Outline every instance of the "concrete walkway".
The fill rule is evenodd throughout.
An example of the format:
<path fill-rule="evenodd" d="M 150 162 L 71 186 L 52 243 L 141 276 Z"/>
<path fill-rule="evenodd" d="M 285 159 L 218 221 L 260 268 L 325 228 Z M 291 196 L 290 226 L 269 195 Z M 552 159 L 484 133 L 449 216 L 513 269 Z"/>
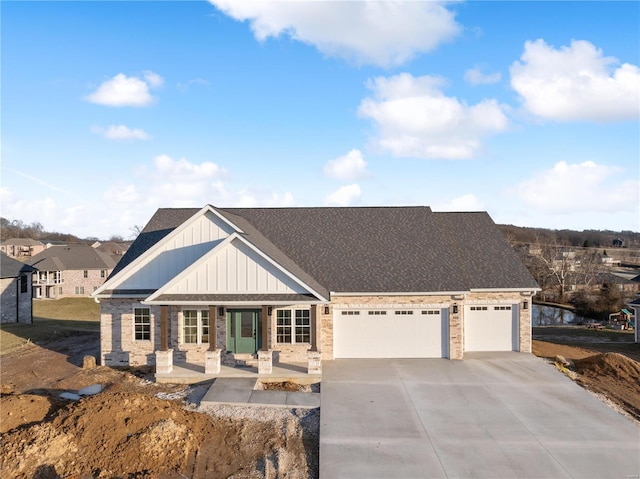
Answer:
<path fill-rule="evenodd" d="M 337 360 L 323 363 L 320 445 L 320 478 L 518 478 L 638 478 L 640 473 L 640 428 L 602 403 L 542 360 L 528 354 L 512 353 L 467 353 L 464 361 L 434 360 Z"/>
<path fill-rule="evenodd" d="M 320 393 L 291 392 L 281 391 L 258 390 L 254 389 L 257 382 L 257 378 L 217 378 L 200 402 L 205 405 L 212 404 L 246 405 L 253 406 L 277 406 L 291 408 L 316 408 L 320 406 Z"/>

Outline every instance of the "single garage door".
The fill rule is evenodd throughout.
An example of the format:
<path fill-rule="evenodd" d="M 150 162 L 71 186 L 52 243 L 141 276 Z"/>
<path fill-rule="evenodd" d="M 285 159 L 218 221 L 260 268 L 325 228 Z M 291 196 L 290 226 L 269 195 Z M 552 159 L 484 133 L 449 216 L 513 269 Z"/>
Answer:
<path fill-rule="evenodd" d="M 518 351 L 518 322 L 516 305 L 466 305 L 464 319 L 464 335 L 465 351 Z"/>
<path fill-rule="evenodd" d="M 334 310 L 334 358 L 437 358 L 448 357 L 448 343 L 447 310 L 432 308 L 430 309 L 390 309 Z"/>

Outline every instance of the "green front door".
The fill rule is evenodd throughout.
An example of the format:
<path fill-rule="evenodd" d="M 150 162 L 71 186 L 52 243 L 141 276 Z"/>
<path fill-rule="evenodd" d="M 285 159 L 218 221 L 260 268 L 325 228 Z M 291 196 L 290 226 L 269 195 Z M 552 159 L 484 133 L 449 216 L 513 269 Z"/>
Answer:
<path fill-rule="evenodd" d="M 229 309 L 227 312 L 227 350 L 233 353 L 246 354 L 255 354 L 261 346 L 260 323 L 261 310 L 235 310 Z"/>

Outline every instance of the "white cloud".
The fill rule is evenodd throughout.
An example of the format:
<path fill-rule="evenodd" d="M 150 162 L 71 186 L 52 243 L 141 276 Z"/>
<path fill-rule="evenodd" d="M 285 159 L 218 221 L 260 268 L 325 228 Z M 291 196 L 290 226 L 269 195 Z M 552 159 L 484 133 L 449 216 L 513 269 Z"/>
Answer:
<path fill-rule="evenodd" d="M 615 68 L 620 63 L 614 57 L 604 57 L 602 51 L 587 41 L 572 41 L 570 47 L 564 46 L 557 50 L 540 39 L 534 42 L 526 42 L 520 62 L 516 61 L 510 68 L 512 88 L 521 95 L 525 108 L 537 116 L 560 121 L 578 120 L 611 121 L 632 119 L 638 117 L 640 110 L 640 69 L 635 65 L 625 63 Z"/>
<path fill-rule="evenodd" d="M 483 211 L 486 209 L 483 203 L 473 194 L 466 194 L 462 196 L 454 198 L 448 201 L 434 204 L 432 209 L 435 211 L 458 212 L 465 211 Z"/>
<path fill-rule="evenodd" d="M 356 149 L 352 149 L 345 155 L 337 158 L 326 163 L 323 169 L 324 174 L 329 177 L 342 180 L 352 180 L 364 178 L 370 176 L 369 172 L 366 170 L 367 165 L 360 150 Z"/>
<path fill-rule="evenodd" d="M 501 73 L 497 72 L 485 74 L 480 68 L 474 68 L 466 71 L 464 77 L 465 81 L 473 85 L 486 84 L 491 84 L 499 82 L 501 79 Z"/>
<path fill-rule="evenodd" d="M 327 196 L 324 203 L 328 206 L 348 206 L 352 205 L 358 201 L 362 194 L 360 186 L 358 184 L 344 185 L 336 191 Z"/>
<path fill-rule="evenodd" d="M 179 81 L 176 85 L 177 89 L 181 91 L 181 92 L 185 92 L 190 89 L 191 85 L 196 85 L 209 86 L 210 84 L 207 80 L 200 78 L 196 78 L 194 79 L 189 80 L 185 83 L 180 83 Z"/>
<path fill-rule="evenodd" d="M 368 86 L 374 92 L 374 97 L 363 99 L 357 111 L 361 116 L 372 120 L 377 128 L 376 144 L 382 149 L 390 152 L 397 157 L 412 157 L 430 159 L 464 159 L 472 157 L 482 150 L 482 138 L 505 130 L 508 126 L 508 120 L 503 111 L 504 107 L 491 98 L 470 106 L 454 97 L 446 97 L 440 89 L 443 84 L 443 79 L 429 76 L 414 77 L 406 72 L 389 78 L 379 77 L 368 82 Z"/>
<path fill-rule="evenodd" d="M 128 77 L 122 73 L 117 74 L 116 76 L 102 83 L 95 92 L 87 96 L 86 100 L 98 104 L 115 107 L 129 106 L 140 107 L 151 105 L 155 100 L 149 90 L 160 86 L 163 82 L 162 77 L 150 71 L 144 71 L 144 80 L 137 77 Z"/>
<path fill-rule="evenodd" d="M 212 4 L 226 14 L 239 21 L 249 21 L 255 37 L 261 41 L 284 34 L 295 40 L 310 44 L 326 55 L 340 57 L 359 64 L 371 64 L 386 67 L 399 65 L 408 61 L 420 53 L 431 51 L 441 43 L 450 40 L 458 34 L 460 27 L 455 21 L 455 14 L 445 7 L 448 2 L 434 1 L 423 2 L 385 1 L 318 2 L 314 1 L 287 2 L 252 0 L 243 1 L 231 0 L 209 0 Z"/>
<path fill-rule="evenodd" d="M 151 71 L 147 70 L 142 73 L 146 82 L 150 87 L 155 88 L 162 86 L 164 83 L 164 79 L 159 75 Z"/>
<path fill-rule="evenodd" d="M 105 138 L 115 140 L 147 140 L 151 138 L 144 130 L 135 128 L 131 129 L 124 125 L 111 125 L 105 129 L 101 127 L 92 127 L 92 132 L 103 135 Z"/>
<path fill-rule="evenodd" d="M 535 209 L 539 212 L 551 214 L 598 212 L 608 212 L 612 213 L 627 212 L 637 210 L 640 193 L 640 180 L 626 180 L 623 176 L 615 178 L 616 174 L 623 173 L 619 168 L 603 165 L 599 165 L 592 161 L 587 161 L 577 164 L 570 164 L 561 160 L 552 169 L 538 172 L 530 179 L 522 182 L 510 191 L 511 195 L 518 197 L 527 207 Z"/>

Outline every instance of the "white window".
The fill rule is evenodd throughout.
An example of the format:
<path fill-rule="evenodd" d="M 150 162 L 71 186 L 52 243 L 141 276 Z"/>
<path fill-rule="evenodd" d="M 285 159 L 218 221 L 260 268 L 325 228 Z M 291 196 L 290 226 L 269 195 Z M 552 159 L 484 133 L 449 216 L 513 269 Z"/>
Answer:
<path fill-rule="evenodd" d="M 76 286 L 75 289 L 75 295 L 84 295 L 84 287 L 82 286 Z"/>
<path fill-rule="evenodd" d="M 371 310 L 367 312 L 369 313 L 367 314 L 372 315 L 386 315 L 387 313 L 387 311 L 385 310 Z"/>
<path fill-rule="evenodd" d="M 472 311 L 487 311 L 487 306 L 471 306 L 470 309 Z"/>
<path fill-rule="evenodd" d="M 413 310 L 396 310 L 395 313 L 397 315 L 413 315 Z"/>
<path fill-rule="evenodd" d="M 306 309 L 297 309 L 293 310 L 283 309 L 276 312 L 276 330 L 277 342 L 290 344 L 311 343 L 311 331 L 310 310 Z"/>
<path fill-rule="evenodd" d="M 209 332 L 210 328 L 209 317 L 209 312 L 207 308 L 206 310 L 183 310 L 183 344 L 209 344 Z"/>
<path fill-rule="evenodd" d="M 150 312 L 149 308 L 134 308 L 134 336 L 135 340 L 150 340 L 151 325 L 150 320 Z"/>
<path fill-rule="evenodd" d="M 507 310 L 511 310 L 511 306 L 496 306 L 495 305 L 494 310 L 501 310 L 505 311 Z"/>
<path fill-rule="evenodd" d="M 360 311 L 352 310 L 345 310 L 340 313 L 343 315 L 360 315 Z"/>
<path fill-rule="evenodd" d="M 424 310 L 423 309 L 422 314 L 431 315 L 436 315 L 440 314 L 440 310 Z"/>

